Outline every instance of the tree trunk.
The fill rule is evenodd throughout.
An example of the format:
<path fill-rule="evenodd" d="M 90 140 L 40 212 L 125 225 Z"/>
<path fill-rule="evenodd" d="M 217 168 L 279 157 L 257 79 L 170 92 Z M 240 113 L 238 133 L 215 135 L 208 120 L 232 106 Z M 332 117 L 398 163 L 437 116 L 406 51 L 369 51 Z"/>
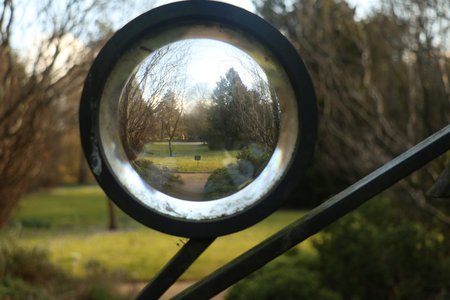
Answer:
<path fill-rule="evenodd" d="M 170 138 L 168 142 L 169 148 L 169 156 L 172 157 L 173 157 L 172 141 Z"/>
<path fill-rule="evenodd" d="M 116 209 L 114 204 L 111 199 L 107 198 L 108 210 L 108 230 L 113 231 L 114 231 L 118 229 L 118 225 L 117 218 Z"/>

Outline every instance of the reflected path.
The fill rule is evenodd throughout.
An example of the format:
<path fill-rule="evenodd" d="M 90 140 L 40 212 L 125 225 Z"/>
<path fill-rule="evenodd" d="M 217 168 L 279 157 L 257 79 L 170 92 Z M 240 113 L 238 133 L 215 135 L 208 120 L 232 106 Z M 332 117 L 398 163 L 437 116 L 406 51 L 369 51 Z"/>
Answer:
<path fill-rule="evenodd" d="M 184 198 L 185 197 L 191 200 L 208 200 L 204 192 L 205 186 L 208 179 L 211 173 L 175 173 L 175 176 L 178 176 L 183 183 L 177 183 L 171 188 L 170 192 L 172 196 L 180 198 Z"/>

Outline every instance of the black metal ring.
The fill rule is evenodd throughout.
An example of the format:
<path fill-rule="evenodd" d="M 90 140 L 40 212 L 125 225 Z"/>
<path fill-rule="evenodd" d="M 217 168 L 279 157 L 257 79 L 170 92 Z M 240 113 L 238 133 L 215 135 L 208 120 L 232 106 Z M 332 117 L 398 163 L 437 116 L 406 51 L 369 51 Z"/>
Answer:
<path fill-rule="evenodd" d="M 87 160 L 99 184 L 110 198 L 126 213 L 143 224 L 169 234 L 194 238 L 203 238 L 223 235 L 238 231 L 254 224 L 275 211 L 282 203 L 281 192 L 296 184 L 304 174 L 313 154 L 317 131 L 317 112 L 314 88 L 307 70 L 295 49 L 281 33 L 261 18 L 245 10 L 223 3 L 212 1 L 185 1 L 158 7 L 134 19 L 115 34 L 102 49 L 95 60 L 87 76 L 82 95 L 79 114 L 82 145 Z M 215 219 L 198 221 L 167 216 L 144 205 L 133 196 L 117 179 L 114 173 L 109 167 L 102 148 L 100 137 L 99 110 L 101 97 L 109 76 L 120 57 L 142 37 L 150 32 L 163 31 L 173 26 L 203 24 L 209 22 L 215 22 L 244 33 L 266 47 L 273 55 L 284 69 L 289 79 L 297 100 L 300 137 L 296 146 L 296 151 L 282 180 L 273 190 L 257 203 L 234 215 Z"/>

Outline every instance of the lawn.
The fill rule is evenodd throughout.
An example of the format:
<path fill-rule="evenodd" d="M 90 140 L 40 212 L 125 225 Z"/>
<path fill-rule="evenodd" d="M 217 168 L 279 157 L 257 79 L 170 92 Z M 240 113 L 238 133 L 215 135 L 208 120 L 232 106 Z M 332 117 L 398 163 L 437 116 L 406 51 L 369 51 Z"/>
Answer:
<path fill-rule="evenodd" d="M 168 142 L 155 142 L 146 145 L 144 158 L 152 161 L 155 165 L 167 167 L 171 169 L 175 172 L 193 172 L 210 173 L 216 169 L 225 167 L 227 165 L 236 161 L 237 150 L 228 151 L 224 150 L 210 150 L 206 144 L 201 143 L 179 142 L 172 142 L 173 152 L 173 157 L 170 157 L 169 152 Z M 201 159 L 200 161 L 195 160 L 195 155 L 200 155 Z"/>
<path fill-rule="evenodd" d="M 148 280 L 156 273 L 187 240 L 182 238 L 166 235 L 144 227 L 120 212 L 119 216 L 120 230 L 113 232 L 106 231 L 107 217 L 106 198 L 98 187 L 74 187 L 72 188 L 60 188 L 34 193 L 24 199 L 15 217 L 10 229 L 2 234 L 3 238 L 10 235 L 20 244 L 30 247 L 39 247 L 47 249 L 50 253 L 53 261 L 72 274 L 79 276 L 84 275 L 86 265 L 93 262 L 98 262 L 108 269 L 122 271 L 129 275 L 133 280 Z M 299 217 L 302 213 L 298 211 L 279 211 L 257 225 L 238 233 L 218 238 L 211 246 L 181 279 L 188 280 L 195 280 L 212 271 L 264 239 L 276 231 Z M 311 245 L 308 240 L 299 247 L 312 251 Z"/>

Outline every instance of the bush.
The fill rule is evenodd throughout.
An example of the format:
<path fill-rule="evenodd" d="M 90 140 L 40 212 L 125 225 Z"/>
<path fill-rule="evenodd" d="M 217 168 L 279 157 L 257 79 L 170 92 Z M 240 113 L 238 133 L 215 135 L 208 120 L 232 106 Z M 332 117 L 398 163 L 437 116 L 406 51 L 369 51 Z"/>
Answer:
<path fill-rule="evenodd" d="M 19 278 L 6 277 L 1 279 L 0 280 L 0 299 L 7 300 L 17 300 L 25 299 L 42 300 L 48 300 L 52 298 L 44 288 L 32 285 L 26 282 Z"/>
<path fill-rule="evenodd" d="M 262 148 L 253 144 L 243 149 L 236 155 L 237 161 L 236 163 L 230 164 L 227 167 L 214 170 L 209 177 L 205 185 L 205 194 L 212 198 L 219 198 L 232 193 L 242 188 L 251 182 L 255 178 L 256 178 L 265 166 L 268 160 L 268 154 Z"/>
<path fill-rule="evenodd" d="M 35 248 L 29 249 L 20 247 L 12 241 L 8 240 L 0 243 L 0 278 L 4 278 L 8 277 L 13 278 L 19 278 L 28 283 L 43 286 L 51 284 L 53 282 L 58 282 L 58 283 L 66 281 L 68 276 L 61 270 L 52 264 L 49 260 L 48 253 L 41 249 Z"/>
<path fill-rule="evenodd" d="M 31 249 L 24 248 L 19 246 L 11 240 L 4 241 L 0 241 L 0 299 L 11 300 L 33 299 L 34 300 L 54 300 L 64 298 L 83 300 L 117 300 L 122 299 L 117 294 L 114 288 L 115 278 L 112 278 L 109 272 L 97 263 L 91 262 L 86 266 L 89 275 L 87 279 L 82 280 L 71 277 L 50 262 L 47 251 L 35 248 Z"/>
<path fill-rule="evenodd" d="M 267 152 L 264 148 L 256 144 L 252 144 L 247 147 L 243 149 L 238 153 L 236 157 L 240 163 L 244 162 L 249 163 L 252 167 L 252 176 L 255 178 L 260 174 L 266 165 L 270 158 L 271 153 Z"/>
<path fill-rule="evenodd" d="M 237 163 L 231 164 L 224 168 L 215 169 L 208 178 L 204 188 L 206 195 L 212 198 L 219 198 L 231 194 L 236 191 L 242 188 L 246 185 L 250 183 L 253 178 L 253 167 L 248 161 L 239 160 Z"/>
<path fill-rule="evenodd" d="M 286 256 L 262 269 L 235 286 L 229 293 L 229 299 L 356 299 L 450 299 L 450 243 L 443 234 L 428 230 L 418 223 L 411 222 L 404 218 L 401 212 L 393 208 L 389 200 L 378 198 L 332 225 L 314 244 L 317 251 L 317 256 L 308 257 L 301 253 Z"/>
<path fill-rule="evenodd" d="M 338 292 L 346 299 L 450 299 L 450 262 L 449 243 L 441 233 L 425 229 L 421 224 L 409 221 L 397 210 L 393 208 L 390 200 L 380 198 L 374 200 L 356 212 L 347 216 L 331 227 L 320 242 L 315 244 L 320 256 L 321 271 L 325 283 L 332 289 Z"/>
<path fill-rule="evenodd" d="M 336 300 L 341 299 L 338 294 L 321 286 L 321 275 L 318 271 L 317 264 L 317 258 L 310 254 L 299 252 L 293 254 L 284 256 L 243 280 L 234 286 L 227 295 L 227 299 L 232 300 L 244 300 L 249 299 L 270 300 L 274 299 L 287 300 L 315 299 L 330 300 Z"/>
<path fill-rule="evenodd" d="M 182 183 L 179 177 L 173 174 L 172 170 L 166 167 L 160 168 L 154 165 L 152 161 L 145 159 L 138 159 L 133 162 L 133 166 L 134 166 L 138 174 L 145 180 L 153 186 L 160 190 L 164 190 L 170 188 L 173 184 L 178 183 Z"/>
<path fill-rule="evenodd" d="M 97 280 L 99 279 L 87 283 L 85 287 L 77 298 L 79 300 L 119 300 L 124 299 L 118 295 L 113 286 L 109 283 L 103 280 Z"/>

